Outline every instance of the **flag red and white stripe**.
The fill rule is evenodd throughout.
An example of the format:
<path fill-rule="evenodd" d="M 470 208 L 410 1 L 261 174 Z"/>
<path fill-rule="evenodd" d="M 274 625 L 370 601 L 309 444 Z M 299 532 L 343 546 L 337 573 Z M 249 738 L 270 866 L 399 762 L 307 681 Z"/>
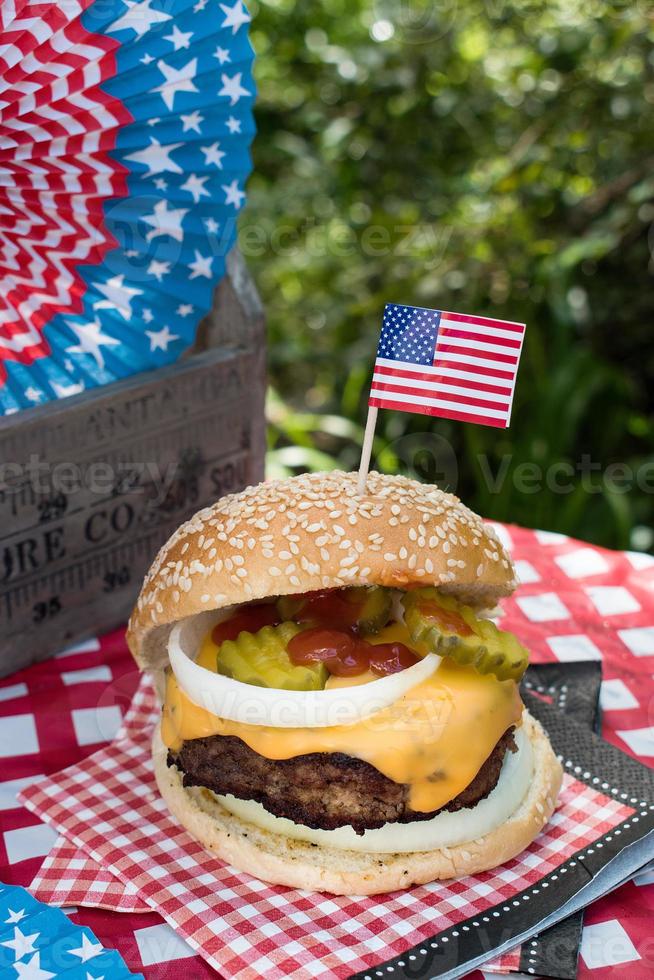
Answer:
<path fill-rule="evenodd" d="M 384 343 L 385 320 L 368 405 L 437 416 L 503 428 L 509 426 L 517 374 L 525 333 L 525 324 L 451 312 L 422 311 L 433 315 L 425 324 L 415 319 L 399 329 L 391 324 Z M 426 336 L 433 344 L 433 363 L 425 363 L 424 349 L 418 345 Z M 390 341 L 393 348 L 393 356 L 382 356 Z M 391 308 L 405 311 L 418 308 Z M 411 352 L 418 349 L 414 360 Z"/>

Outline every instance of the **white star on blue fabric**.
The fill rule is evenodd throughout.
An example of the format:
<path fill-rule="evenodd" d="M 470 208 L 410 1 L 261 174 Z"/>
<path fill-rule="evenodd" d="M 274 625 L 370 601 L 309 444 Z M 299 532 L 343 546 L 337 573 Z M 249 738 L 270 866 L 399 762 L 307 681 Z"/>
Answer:
<path fill-rule="evenodd" d="M 125 274 L 120 274 L 109 279 L 103 283 L 97 282 L 94 288 L 106 298 L 93 303 L 94 309 L 112 309 L 118 311 L 126 319 L 131 318 L 132 312 L 131 299 L 136 296 L 141 295 L 144 291 L 124 284 Z"/>
<path fill-rule="evenodd" d="M 85 390 L 85 386 L 83 382 L 74 383 L 69 385 L 61 385 L 52 380 L 51 384 L 58 398 L 65 398 L 80 393 Z"/>
<path fill-rule="evenodd" d="M 192 173 L 184 184 L 180 185 L 180 189 L 192 194 L 193 202 L 197 204 L 202 196 L 211 197 L 210 192 L 203 186 L 209 178 L 208 176 L 198 177 L 196 174 Z"/>
<path fill-rule="evenodd" d="M 14 950 L 14 960 L 19 960 L 31 953 L 35 952 L 34 940 L 38 939 L 40 932 L 29 934 L 23 933 L 19 927 L 15 925 L 13 939 L 7 940 L 0 943 L 0 945 Z"/>
<path fill-rule="evenodd" d="M 3 920 L 8 924 L 11 924 L 19 922 L 27 915 L 25 908 L 15 911 L 11 908 L 8 907 L 7 910 L 9 914 L 7 919 Z"/>
<path fill-rule="evenodd" d="M 195 261 L 188 264 L 191 271 L 190 279 L 194 279 L 198 277 L 205 277 L 209 279 L 212 277 L 212 270 L 213 256 L 204 257 L 197 249 L 194 251 L 195 257 Z"/>
<path fill-rule="evenodd" d="M 233 180 L 229 185 L 222 185 L 222 188 L 225 193 L 225 203 L 233 205 L 237 210 L 241 208 L 243 199 L 246 197 L 245 192 L 239 189 L 237 180 Z"/>
<path fill-rule="evenodd" d="M 103 945 L 99 942 L 92 942 L 85 932 L 82 936 L 81 946 L 77 948 L 69 950 L 69 953 L 80 958 L 81 962 L 85 962 L 93 958 L 103 952 Z"/>
<path fill-rule="evenodd" d="M 201 124 L 204 120 L 204 118 L 199 111 L 195 110 L 191 113 L 186 115 L 182 114 L 180 116 L 183 126 L 182 132 L 193 131 L 201 135 Z"/>
<path fill-rule="evenodd" d="M 171 263 L 167 261 L 152 260 L 148 267 L 148 274 L 152 275 L 160 282 L 162 282 L 164 276 L 170 273 L 171 269 Z"/>
<path fill-rule="evenodd" d="M 150 349 L 153 351 L 158 349 L 166 351 L 171 342 L 179 339 L 179 337 L 171 333 L 169 326 L 165 325 L 160 331 L 145 331 L 150 341 Z"/>
<path fill-rule="evenodd" d="M 14 969 L 16 972 L 16 980 L 51 980 L 57 975 L 40 967 L 40 953 L 36 951 L 29 961 L 21 963 L 14 963 Z"/>
<path fill-rule="evenodd" d="M 193 32 L 184 32 L 180 31 L 176 24 L 173 27 L 172 33 L 163 37 L 172 43 L 175 51 L 189 48 L 190 44 L 190 40 L 193 36 Z"/>
<path fill-rule="evenodd" d="M 106 30 L 112 33 L 128 29 L 133 30 L 138 37 L 145 35 L 154 24 L 161 23 L 171 19 L 171 15 L 159 10 L 151 9 L 152 0 L 126 0 L 127 11 L 109 26 Z"/>
<path fill-rule="evenodd" d="M 166 171 L 181 174 L 183 169 L 170 158 L 170 154 L 184 144 L 180 143 L 162 145 L 155 137 L 150 137 L 151 145 L 142 150 L 126 156 L 126 159 L 143 164 L 148 167 L 147 177 Z"/>
<path fill-rule="evenodd" d="M 179 93 L 197 93 L 198 90 L 193 81 L 197 73 L 197 58 L 193 58 L 185 65 L 179 69 L 169 65 L 161 59 L 157 62 L 157 67 L 164 76 L 165 81 L 153 90 L 161 95 L 166 105 L 169 110 L 173 108 L 175 96 Z"/>
<path fill-rule="evenodd" d="M 233 7 L 220 3 L 220 8 L 226 16 L 222 23 L 222 28 L 231 27 L 233 35 L 245 24 L 249 23 L 250 17 L 241 0 L 237 0 Z"/>
<path fill-rule="evenodd" d="M 223 169 L 222 160 L 226 153 L 220 149 L 220 142 L 215 142 L 209 146 L 203 146 L 200 148 L 205 157 L 205 165 L 208 166 L 213 163 L 218 169 Z"/>
<path fill-rule="evenodd" d="M 230 98 L 230 104 L 232 107 L 237 104 L 240 98 L 252 94 L 241 85 L 242 73 L 239 72 L 230 77 L 226 74 L 221 74 L 222 87 L 217 94 L 220 96 L 226 96 Z"/>
<path fill-rule="evenodd" d="M 103 346 L 116 346 L 120 344 L 116 338 L 102 332 L 102 326 L 98 320 L 94 320 L 84 323 L 77 323 L 68 319 L 66 323 L 78 338 L 79 344 L 66 348 L 67 353 L 91 354 L 99 368 L 104 368 L 104 357 L 100 349 Z"/>
<path fill-rule="evenodd" d="M 184 237 L 182 225 L 183 218 L 188 214 L 188 209 L 168 209 L 168 202 L 162 198 L 154 207 L 153 213 L 143 216 L 143 221 L 153 229 L 145 235 L 148 242 L 161 235 L 168 235 L 178 242 L 182 242 Z"/>

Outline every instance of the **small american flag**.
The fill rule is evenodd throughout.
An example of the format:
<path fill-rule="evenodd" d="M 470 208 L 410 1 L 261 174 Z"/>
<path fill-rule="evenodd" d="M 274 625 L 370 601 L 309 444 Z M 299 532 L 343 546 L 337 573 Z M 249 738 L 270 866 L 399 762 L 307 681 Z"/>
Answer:
<path fill-rule="evenodd" d="M 509 426 L 516 379 L 526 324 L 409 306 L 386 304 L 369 400 L 369 406 L 402 410 L 504 428 Z"/>

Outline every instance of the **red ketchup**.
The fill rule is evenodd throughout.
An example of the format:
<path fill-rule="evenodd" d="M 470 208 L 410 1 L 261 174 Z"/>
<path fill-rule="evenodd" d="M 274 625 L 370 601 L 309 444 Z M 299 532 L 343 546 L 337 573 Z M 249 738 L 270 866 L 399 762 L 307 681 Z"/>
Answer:
<path fill-rule="evenodd" d="M 298 623 L 333 627 L 338 630 L 347 629 L 353 629 L 357 623 L 363 603 L 359 599 L 354 601 L 338 590 L 326 590 L 310 593 L 305 597 L 297 597 L 304 600 L 293 618 Z"/>
<path fill-rule="evenodd" d="M 473 635 L 473 631 L 460 614 L 455 611 L 445 609 L 436 602 L 426 601 L 418 603 L 418 610 L 422 616 L 433 621 L 446 632 L 454 633 L 461 636 L 469 636 Z"/>
<path fill-rule="evenodd" d="M 215 625 L 212 631 L 212 640 L 218 646 L 226 640 L 235 640 L 242 631 L 254 633 L 266 626 L 278 625 L 281 621 L 275 605 L 270 603 L 261 603 L 245 607 L 230 618 Z"/>
<path fill-rule="evenodd" d="M 342 677 L 359 675 L 369 669 L 381 675 L 398 672 L 418 662 L 419 657 L 402 643 L 393 643 L 374 645 L 345 630 L 321 628 L 317 627 L 304 630 L 291 639 L 287 648 L 291 661 L 296 665 L 318 662 L 323 662 L 330 674 Z"/>

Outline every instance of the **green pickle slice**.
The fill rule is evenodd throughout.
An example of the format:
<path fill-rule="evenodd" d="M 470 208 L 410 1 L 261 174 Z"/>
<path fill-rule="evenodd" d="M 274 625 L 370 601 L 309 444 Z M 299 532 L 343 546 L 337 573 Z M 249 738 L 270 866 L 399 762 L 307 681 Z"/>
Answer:
<path fill-rule="evenodd" d="M 303 597 L 292 595 L 279 596 L 276 600 L 276 605 L 280 616 L 286 621 L 290 621 L 301 609 L 305 601 Z"/>
<path fill-rule="evenodd" d="M 357 618 L 357 628 L 364 633 L 377 633 L 387 624 L 391 612 L 392 600 L 390 590 L 380 586 L 361 586 L 357 587 L 351 587 L 344 590 L 353 601 L 362 603 L 361 609 Z"/>
<path fill-rule="evenodd" d="M 492 621 L 478 618 L 472 608 L 462 604 L 452 597 L 440 594 L 435 588 L 427 587 L 406 593 L 402 599 L 405 615 L 405 623 L 413 640 L 425 643 L 433 653 L 448 657 L 462 665 L 471 665 L 481 674 L 493 673 L 499 680 L 520 680 L 528 665 L 529 653 L 512 633 L 500 630 Z"/>
<path fill-rule="evenodd" d="M 277 626 L 267 626 L 254 633 L 242 631 L 235 640 L 224 640 L 217 651 L 217 670 L 220 674 L 251 685 L 284 690 L 310 691 L 323 689 L 329 674 L 324 664 L 294 665 L 288 656 L 287 645 L 292 638 L 301 631 L 301 627 L 291 622 L 285 622 Z"/>

